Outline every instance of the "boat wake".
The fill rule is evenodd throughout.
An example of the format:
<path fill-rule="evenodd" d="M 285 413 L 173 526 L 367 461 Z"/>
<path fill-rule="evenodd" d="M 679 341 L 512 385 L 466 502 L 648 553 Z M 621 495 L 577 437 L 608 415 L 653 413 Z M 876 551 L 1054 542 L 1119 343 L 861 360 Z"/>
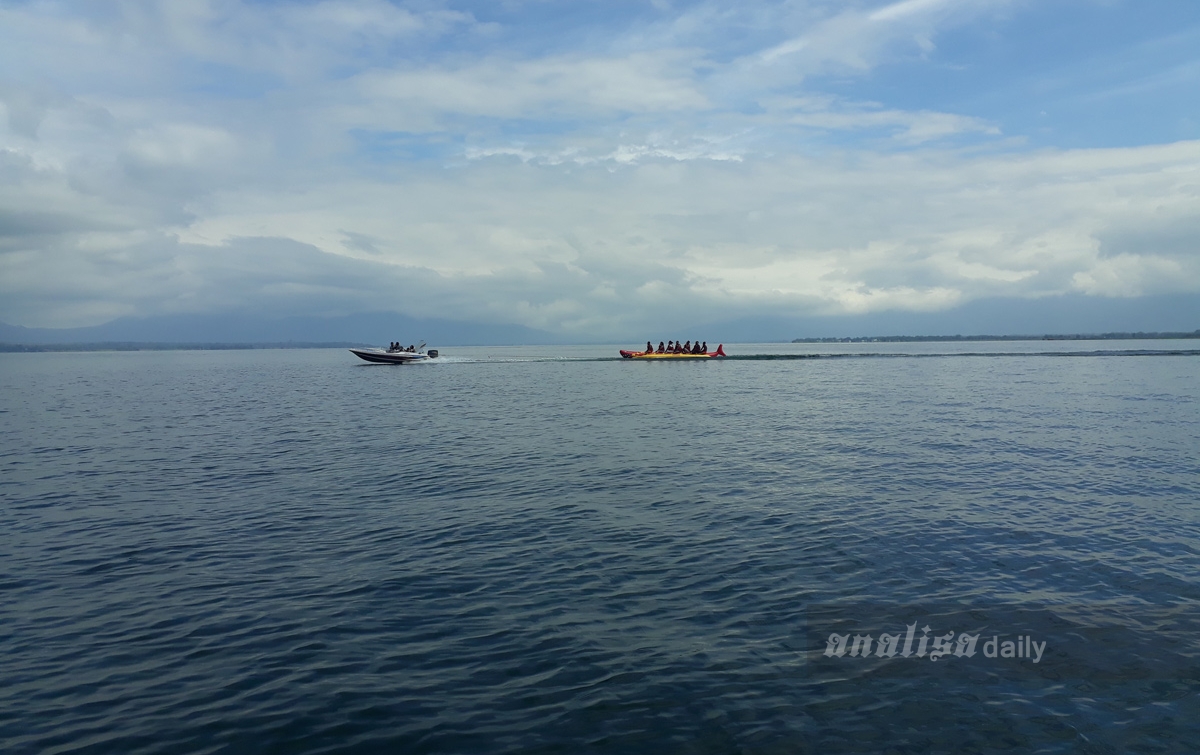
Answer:
<path fill-rule="evenodd" d="M 604 362 L 621 361 L 621 357 L 577 357 L 563 356 L 559 357 L 549 356 L 480 356 L 476 357 L 452 356 L 442 355 L 436 362 L 443 364 L 491 364 L 514 363 Z"/>
<path fill-rule="evenodd" d="M 972 357 L 1139 357 L 1158 356 L 1200 356 L 1200 350 L 1150 350 L 1139 349 L 1135 350 L 1049 351 L 1019 352 L 949 352 L 927 353 L 877 352 L 785 354 L 757 354 L 730 356 L 725 358 L 731 361 L 793 361 L 823 359 L 918 359 Z"/>

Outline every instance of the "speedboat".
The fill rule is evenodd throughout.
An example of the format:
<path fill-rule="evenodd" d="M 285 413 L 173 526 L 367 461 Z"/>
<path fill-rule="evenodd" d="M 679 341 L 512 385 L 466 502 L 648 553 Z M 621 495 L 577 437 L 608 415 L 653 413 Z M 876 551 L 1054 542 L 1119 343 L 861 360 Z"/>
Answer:
<path fill-rule="evenodd" d="M 437 349 L 430 349 L 426 352 L 422 350 L 425 345 L 423 342 L 415 351 L 409 351 L 402 349 L 362 348 L 352 348 L 348 350 L 365 361 L 386 364 L 403 364 L 426 361 L 437 358 L 439 353 Z"/>
<path fill-rule="evenodd" d="M 723 350 L 723 345 L 719 344 L 716 351 L 703 353 L 660 353 L 648 351 L 640 351 L 620 350 L 620 354 L 623 358 L 632 359 L 703 359 L 721 357 L 727 356 Z"/>

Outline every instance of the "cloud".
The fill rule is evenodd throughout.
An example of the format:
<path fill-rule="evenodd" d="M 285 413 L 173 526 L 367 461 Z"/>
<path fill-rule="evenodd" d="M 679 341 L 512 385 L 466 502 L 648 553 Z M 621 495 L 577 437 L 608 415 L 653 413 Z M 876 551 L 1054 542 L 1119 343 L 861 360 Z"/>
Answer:
<path fill-rule="evenodd" d="M 867 16 L 869 20 L 879 22 L 894 21 L 944 8 L 952 3 L 947 0 L 902 0 L 872 12 Z"/>
<path fill-rule="evenodd" d="M 660 159 L 683 161 L 692 160 L 739 161 L 743 159 L 741 151 L 733 138 L 695 136 L 686 142 L 659 134 L 648 134 L 643 141 L 613 145 L 607 143 L 593 149 L 591 145 L 577 145 L 566 148 L 550 149 L 525 146 L 489 147 L 467 147 L 464 154 L 469 161 L 504 156 L 514 157 L 522 161 L 550 165 L 569 163 L 584 165 L 607 163 L 629 165 Z"/>
<path fill-rule="evenodd" d="M 1183 214 L 1156 212 L 1153 217 L 1124 214 L 1113 219 L 1107 227 L 1096 234 L 1098 244 L 1094 260 L 1088 269 L 1079 271 L 1071 278 L 1075 288 L 1087 294 L 1114 297 L 1132 297 L 1165 292 L 1189 292 L 1197 290 L 1195 281 L 1200 277 L 1200 213 Z"/>
<path fill-rule="evenodd" d="M 924 56 L 934 50 L 934 38 L 940 33 L 985 16 L 995 10 L 1012 4 L 1013 0 L 904 0 L 872 10 L 864 10 L 851 6 L 828 16 L 806 19 L 805 28 L 795 35 L 744 58 L 745 63 L 773 66 L 785 66 L 793 76 L 797 76 L 850 71 L 862 74 L 876 67 L 902 49 L 915 49 Z"/>
<path fill-rule="evenodd" d="M 319 70 L 325 66 L 345 63 L 349 59 L 370 58 L 381 53 L 381 46 L 425 36 L 436 36 L 475 24 L 471 14 L 435 8 L 406 8 L 381 0 L 328 0 L 312 3 L 250 3 L 227 0 L 173 0 L 167 2 L 145 1 L 95 4 L 87 15 L 69 12 L 67 6 L 42 6 L 40 13 L 21 14 L 29 31 L 50 34 L 66 21 L 95 56 L 114 59 L 130 52 L 168 60 L 173 64 L 167 73 L 179 73 L 182 66 L 201 61 L 292 75 Z"/>
<path fill-rule="evenodd" d="M 224 161 L 233 158 L 237 145 L 237 139 L 226 130 L 194 124 L 163 124 L 150 129 L 143 129 L 131 135 L 126 148 L 129 155 L 139 161 L 150 165 L 194 168 L 217 161 Z"/>
<path fill-rule="evenodd" d="M 894 139 L 900 143 L 913 145 L 963 134 L 980 134 L 990 136 L 1001 136 L 997 126 L 982 119 L 950 113 L 886 109 L 875 103 L 842 102 L 828 98 L 805 98 L 785 108 L 791 111 L 787 121 L 796 125 L 833 131 L 883 129 L 890 131 Z"/>
<path fill-rule="evenodd" d="M 426 112 L 507 118 L 576 113 L 670 111 L 704 108 L 708 102 L 692 81 L 691 63 L 685 56 L 672 53 L 655 55 L 637 54 L 619 58 L 547 58 L 529 61 L 485 60 L 455 69 L 441 67 L 416 70 L 370 71 L 354 81 L 366 100 L 398 103 L 406 107 Z"/>
<path fill-rule="evenodd" d="M 408 314 L 528 325 L 591 338 L 738 316 L 938 311 L 987 297 L 1134 296 L 1199 291 L 1200 142 L 1100 148 L 1032 147 L 997 115 L 931 89 L 898 91 L 939 54 L 934 42 L 1022 4 L 1010 0 L 758 3 L 612 11 L 579 25 L 556 4 L 513 4 L 491 12 L 485 24 L 453 3 L 323 2 L 297 4 L 191 0 L 177 3 L 26 3 L 0 10 L 0 319 L 27 325 L 86 325 L 115 315 L 231 311 L 346 313 L 388 305 Z M 907 61 L 903 77 L 876 77 L 899 58 Z M 1166 76 L 1154 86 L 1169 91 L 1185 78 Z"/>
<path fill-rule="evenodd" d="M 0 261 L 5 318 L 28 324 L 78 324 L 70 316 L 263 308 L 281 312 L 351 312 L 387 301 L 408 314 L 511 322 L 596 338 L 664 324 L 752 312 L 831 314 L 893 310 L 936 311 L 980 297 L 1061 295 L 1072 292 L 1118 296 L 1200 290 L 1200 270 L 1190 234 L 1200 219 L 1195 200 L 1200 142 L 1146 148 L 982 155 L 934 149 L 894 154 L 750 157 L 739 163 L 655 158 L 631 164 L 535 164 L 492 157 L 451 169 L 435 165 L 406 170 L 404 183 L 355 178 L 281 194 L 236 188 L 210 195 L 204 215 L 148 236 L 133 224 L 117 230 L 96 227 L 94 214 L 42 216 L 8 224 Z M 21 312 L 50 312 L 53 317 L 33 321 Z M 1155 237 L 1149 229 L 1174 228 Z"/>

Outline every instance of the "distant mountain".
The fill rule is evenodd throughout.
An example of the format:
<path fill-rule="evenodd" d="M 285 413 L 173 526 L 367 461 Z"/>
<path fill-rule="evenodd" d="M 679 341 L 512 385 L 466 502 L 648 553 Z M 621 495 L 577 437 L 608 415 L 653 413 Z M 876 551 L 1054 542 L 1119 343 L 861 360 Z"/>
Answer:
<path fill-rule="evenodd" d="M 547 332 L 516 325 L 491 324 L 415 318 L 393 313 L 364 313 L 337 317 L 307 317 L 267 318 L 244 315 L 177 315 L 147 318 L 121 318 L 98 326 L 60 329 L 19 327 L 0 323 L 0 342 L 14 344 L 162 343 L 183 344 L 276 344 L 295 343 L 364 344 L 377 345 L 395 341 L 411 344 L 427 341 L 431 347 L 445 346 L 518 344 L 527 345 L 564 343 L 564 339 Z"/>

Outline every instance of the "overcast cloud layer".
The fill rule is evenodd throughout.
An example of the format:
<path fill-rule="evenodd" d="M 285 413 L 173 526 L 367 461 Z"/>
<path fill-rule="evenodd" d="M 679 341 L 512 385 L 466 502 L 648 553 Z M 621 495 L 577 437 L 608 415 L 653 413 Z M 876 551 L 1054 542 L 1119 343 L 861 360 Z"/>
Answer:
<path fill-rule="evenodd" d="M 1132 297 L 1200 292 L 1200 6 L 1187 0 L 956 0 L 740 2 L 390 2 L 371 0 L 278 3 L 229 0 L 0 3 L 0 320 L 25 326 L 80 327 L 127 315 L 222 312 L 338 314 L 371 311 L 527 325 L 583 338 L 620 337 L 724 318 L 947 310 L 980 298 L 1061 296 Z"/>

